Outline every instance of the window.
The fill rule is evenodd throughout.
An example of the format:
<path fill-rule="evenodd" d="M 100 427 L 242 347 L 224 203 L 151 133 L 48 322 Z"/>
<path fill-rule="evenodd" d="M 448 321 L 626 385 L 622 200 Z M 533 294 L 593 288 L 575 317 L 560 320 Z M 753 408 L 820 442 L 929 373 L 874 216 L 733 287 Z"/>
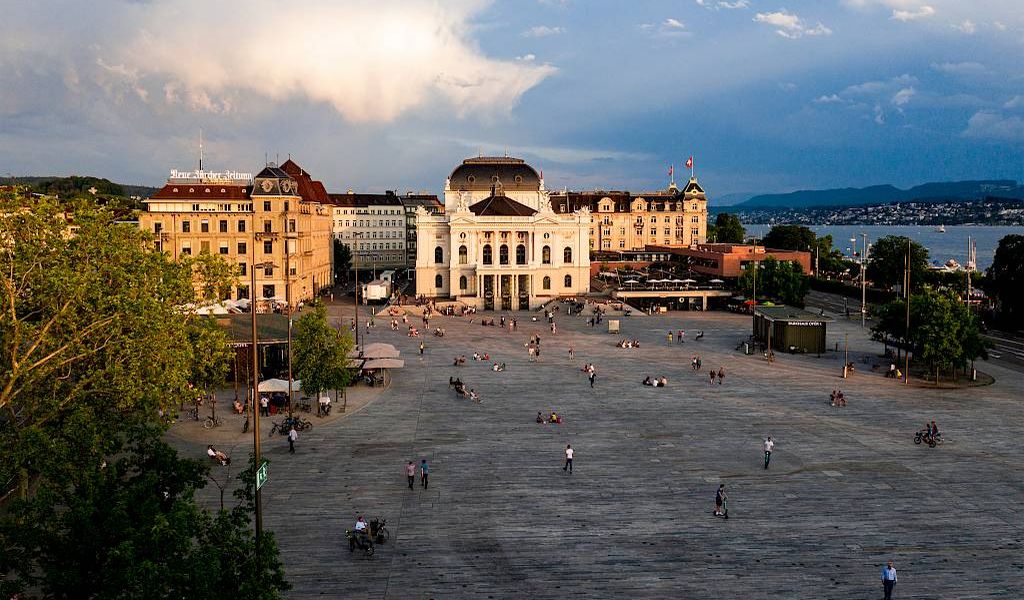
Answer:
<path fill-rule="evenodd" d="M 275 285 L 263 285 L 263 298 L 271 298 L 275 297 Z"/>
<path fill-rule="evenodd" d="M 284 201 L 284 211 L 288 211 L 289 209 L 289 203 L 288 201 Z"/>
<path fill-rule="evenodd" d="M 270 278 L 268 277 L 273 277 L 273 269 L 274 269 L 273 265 L 267 265 L 265 266 L 264 267 L 264 276 Z"/>
<path fill-rule="evenodd" d="M 243 262 L 239 262 L 241 263 L 238 263 L 238 275 L 241 276 L 246 276 L 247 272 L 247 263 Z"/>
<path fill-rule="evenodd" d="M 246 221 L 244 220 L 238 220 L 237 223 L 237 230 L 240 234 L 246 232 Z"/>
<path fill-rule="evenodd" d="M 229 247 L 228 242 L 221 242 L 219 245 L 219 254 L 223 255 L 227 255 L 229 252 Z"/>
<path fill-rule="evenodd" d="M 245 242 L 239 242 L 237 245 L 237 253 L 241 255 L 243 255 L 247 253 L 247 243 Z"/>
<path fill-rule="evenodd" d="M 228 221 L 226 220 L 220 220 L 219 223 L 219 232 L 222 233 L 227 233 L 228 231 Z"/>
<path fill-rule="evenodd" d="M 184 220 L 181 225 L 182 227 L 182 232 L 185 233 L 190 233 L 191 231 L 191 225 L 190 221 L 186 220 Z"/>
<path fill-rule="evenodd" d="M 289 232 L 296 232 L 296 220 L 294 219 L 290 219 L 289 222 Z"/>
<path fill-rule="evenodd" d="M 509 265 L 509 249 L 506 244 L 502 244 L 499 249 L 499 263 L 502 265 Z"/>
<path fill-rule="evenodd" d="M 459 264 L 468 264 L 468 251 L 467 246 L 461 245 L 458 250 L 459 256 Z"/>
<path fill-rule="evenodd" d="M 653 223 L 657 223 L 657 217 L 655 216 L 651 216 L 650 218 L 650 222 Z"/>
<path fill-rule="evenodd" d="M 183 244 L 181 251 L 182 255 L 190 256 L 192 254 L 191 250 L 191 246 L 186 244 Z"/>
<path fill-rule="evenodd" d="M 524 244 L 519 244 L 516 248 L 516 265 L 526 265 L 526 248 Z"/>
<path fill-rule="evenodd" d="M 460 290 L 465 291 L 467 288 L 468 281 L 466 276 L 460 276 L 459 282 L 459 286 Z"/>
<path fill-rule="evenodd" d="M 201 220 L 201 229 L 200 229 L 202 233 L 208 233 L 209 231 L 209 221 L 207 220 Z"/>
<path fill-rule="evenodd" d="M 691 235 L 696 237 L 697 236 L 699 235 L 699 231 L 697 228 L 693 228 L 692 230 L 691 228 Z"/>
<path fill-rule="evenodd" d="M 490 244 L 484 245 L 482 254 L 483 258 L 483 264 L 488 265 L 494 264 L 493 263 L 492 248 Z"/>
<path fill-rule="evenodd" d="M 438 264 L 442 264 L 444 262 L 443 257 L 444 252 L 442 246 L 437 246 L 434 251 L 434 262 Z"/>
<path fill-rule="evenodd" d="M 443 279 L 442 275 L 439 274 L 435 276 L 435 288 L 439 289 L 443 287 Z"/>
<path fill-rule="evenodd" d="M 269 240 L 263 242 L 263 252 L 266 254 L 272 254 L 273 252 L 273 242 Z"/>
<path fill-rule="evenodd" d="M 154 233 L 158 234 L 162 232 L 162 223 L 160 222 L 155 222 L 154 225 Z"/>
<path fill-rule="evenodd" d="M 272 221 L 270 220 L 264 220 L 263 226 L 264 224 L 263 231 L 266 233 L 271 233 L 273 228 Z"/>
<path fill-rule="evenodd" d="M 564 285 L 567 289 L 572 287 L 572 279 L 571 275 L 565 275 L 564 278 Z"/>
<path fill-rule="evenodd" d="M 542 264 L 551 264 L 551 252 L 549 246 L 545 245 L 542 249 Z"/>
<path fill-rule="evenodd" d="M 550 290 L 551 286 L 551 280 L 549 276 L 544 276 L 542 282 L 542 288 L 545 290 Z"/>
<path fill-rule="evenodd" d="M 237 299 L 249 299 L 249 290 L 248 286 L 244 285 L 239 285 L 237 288 Z"/>
<path fill-rule="evenodd" d="M 208 241 L 202 241 L 201 244 L 201 248 L 200 253 L 210 253 L 210 242 Z"/>
<path fill-rule="evenodd" d="M 665 218 L 664 216 L 664 223 L 670 223 L 670 217 L 666 216 Z"/>
<path fill-rule="evenodd" d="M 572 263 L 572 247 L 565 247 L 563 251 L 563 263 Z"/>
<path fill-rule="evenodd" d="M 622 240 L 620 240 L 619 243 L 619 248 L 625 248 L 625 242 Z"/>
<path fill-rule="evenodd" d="M 268 212 L 272 210 L 271 205 L 271 201 L 264 201 L 263 206 L 263 210 Z"/>

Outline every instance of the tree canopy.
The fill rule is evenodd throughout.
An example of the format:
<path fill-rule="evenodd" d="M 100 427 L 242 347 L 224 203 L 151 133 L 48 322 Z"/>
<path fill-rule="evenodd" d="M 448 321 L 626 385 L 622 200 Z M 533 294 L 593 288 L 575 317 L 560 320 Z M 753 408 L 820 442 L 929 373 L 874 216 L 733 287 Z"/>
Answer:
<path fill-rule="evenodd" d="M 1013 234 L 1003 237 L 1000 241 L 995 254 L 993 262 L 987 271 L 989 280 L 987 284 L 989 291 L 997 298 L 1000 315 L 1009 324 L 1013 327 L 1024 327 L 1024 300 L 1021 299 L 1020 290 L 1024 289 L 1024 235 Z"/>
<path fill-rule="evenodd" d="M 889 289 L 903 281 L 906 267 L 906 262 L 908 238 L 903 236 L 886 236 L 877 240 L 870 249 L 866 276 L 878 287 Z M 918 243 L 911 241 L 911 281 L 912 287 L 926 279 L 928 263 L 928 250 Z"/>
<path fill-rule="evenodd" d="M 742 243 L 745 238 L 745 230 L 736 215 L 728 213 L 718 213 L 713 231 L 714 233 L 714 241 L 721 243 Z"/>
<path fill-rule="evenodd" d="M 756 275 L 756 290 L 757 298 L 764 299 L 768 298 L 788 305 L 800 307 L 804 306 L 804 299 L 809 288 L 809 279 L 803 274 L 801 264 L 791 261 L 780 261 L 772 256 L 768 256 L 761 262 Z M 739 285 L 741 292 L 749 297 L 754 295 L 755 275 L 755 268 L 746 268 L 739 280 Z"/>
<path fill-rule="evenodd" d="M 323 305 L 317 304 L 303 313 L 294 326 L 296 330 L 293 346 L 294 356 L 294 372 L 296 377 L 302 380 L 303 391 L 310 396 L 318 396 L 324 391 L 342 389 L 347 385 L 352 372 L 348 367 L 348 355 L 353 348 L 352 338 L 347 329 L 340 332 L 328 323 Z"/>
<path fill-rule="evenodd" d="M 768 248 L 802 251 L 812 251 L 819 241 L 814 232 L 807 227 L 799 225 L 774 225 L 761 241 L 761 244 Z"/>
<path fill-rule="evenodd" d="M 335 239 L 333 242 L 333 257 L 335 281 L 340 281 L 348 277 L 348 272 L 351 268 L 351 263 L 352 255 L 351 250 L 348 245 L 342 242 L 342 240 Z"/>

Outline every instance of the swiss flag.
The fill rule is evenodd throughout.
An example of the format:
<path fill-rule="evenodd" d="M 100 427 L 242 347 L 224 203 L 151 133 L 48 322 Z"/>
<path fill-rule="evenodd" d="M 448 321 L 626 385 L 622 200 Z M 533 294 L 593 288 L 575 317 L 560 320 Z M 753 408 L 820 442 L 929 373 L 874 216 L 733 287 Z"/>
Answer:
<path fill-rule="evenodd" d="M 674 166 L 670 165 L 670 166 L 668 169 L 668 175 L 671 177 L 673 175 L 674 171 Z"/>
<path fill-rule="evenodd" d="M 686 164 L 686 168 L 688 168 L 692 169 L 693 167 L 693 159 L 692 155 L 687 159 Z"/>

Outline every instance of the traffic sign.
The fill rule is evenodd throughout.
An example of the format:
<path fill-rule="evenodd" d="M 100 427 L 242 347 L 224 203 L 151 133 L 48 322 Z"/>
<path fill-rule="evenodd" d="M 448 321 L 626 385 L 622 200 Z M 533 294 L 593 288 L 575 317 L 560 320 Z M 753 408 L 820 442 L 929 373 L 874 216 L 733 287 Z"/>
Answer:
<path fill-rule="evenodd" d="M 263 462 L 259 468 L 256 473 L 256 489 L 258 490 L 266 483 L 268 475 L 267 472 L 267 462 Z"/>

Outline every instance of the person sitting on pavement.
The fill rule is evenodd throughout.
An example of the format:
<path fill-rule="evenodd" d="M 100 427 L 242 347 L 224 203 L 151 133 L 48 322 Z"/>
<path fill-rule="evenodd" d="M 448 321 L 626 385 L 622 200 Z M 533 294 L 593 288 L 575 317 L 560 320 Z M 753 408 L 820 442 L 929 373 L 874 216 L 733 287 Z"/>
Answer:
<path fill-rule="evenodd" d="M 643 385 L 648 386 L 653 386 L 654 384 L 651 377 L 649 376 L 650 375 L 646 376 L 642 383 Z"/>
<path fill-rule="evenodd" d="M 208 445 L 207 453 L 211 460 L 215 460 L 219 462 L 224 466 L 230 465 L 230 458 L 224 453 L 215 449 L 212 445 Z"/>
<path fill-rule="evenodd" d="M 663 376 L 658 380 L 658 386 L 663 387 L 667 386 L 667 378 Z"/>
<path fill-rule="evenodd" d="M 552 410 L 551 416 L 550 414 L 549 422 L 555 424 L 561 424 L 562 420 L 560 416 L 558 415 L 553 411 Z"/>
<path fill-rule="evenodd" d="M 370 539 L 368 535 L 368 526 L 361 514 L 357 519 L 350 540 L 350 551 L 354 549 L 357 544 L 362 548 L 364 548 L 370 543 Z"/>
<path fill-rule="evenodd" d="M 545 420 L 540 411 L 538 411 L 536 418 L 536 423 L 540 424 L 545 423 Z"/>
<path fill-rule="evenodd" d="M 244 409 L 244 408 L 240 401 L 236 399 L 233 403 L 233 406 L 235 414 L 242 414 Z"/>
<path fill-rule="evenodd" d="M 469 398 L 475 402 L 480 402 L 480 398 L 478 394 L 475 391 L 475 389 L 471 389 L 469 393 Z"/>

